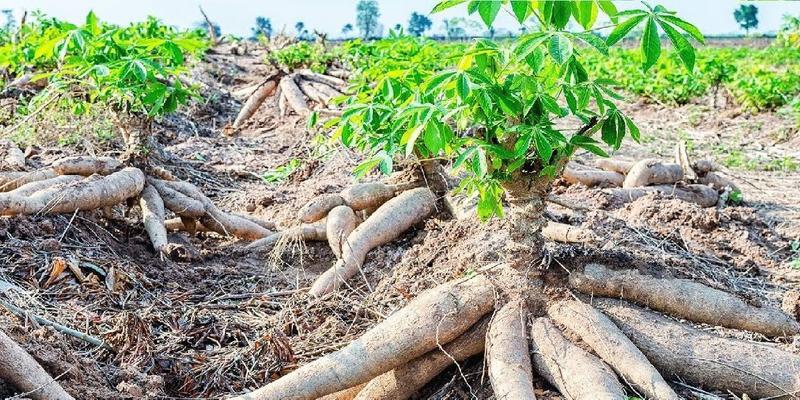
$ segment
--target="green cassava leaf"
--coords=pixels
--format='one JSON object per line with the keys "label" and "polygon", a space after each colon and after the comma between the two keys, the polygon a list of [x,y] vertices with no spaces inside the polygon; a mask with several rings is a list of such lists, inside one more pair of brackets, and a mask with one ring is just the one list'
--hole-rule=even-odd
{"label": "green cassava leaf", "polygon": [[573,52],[573,46],[571,40],[562,34],[554,34],[550,39],[548,43],[548,51],[551,56],[557,63],[562,64],[569,60]]}
{"label": "green cassava leaf", "polygon": [[610,46],[615,44],[621,40],[637,25],[647,17],[644,15],[636,15],[629,18],[624,21],[617,24],[606,40],[607,45]]}
{"label": "green cassava leaf", "polygon": [[671,41],[684,65],[689,72],[693,72],[696,57],[695,50],[689,41],[678,31],[667,23],[660,21],[659,24],[666,34],[670,41]]}
{"label": "green cassava leaf", "polygon": [[647,70],[657,62],[661,53],[661,44],[657,26],[655,20],[651,17],[646,21],[641,42],[641,51],[643,63],[642,67],[644,71]]}

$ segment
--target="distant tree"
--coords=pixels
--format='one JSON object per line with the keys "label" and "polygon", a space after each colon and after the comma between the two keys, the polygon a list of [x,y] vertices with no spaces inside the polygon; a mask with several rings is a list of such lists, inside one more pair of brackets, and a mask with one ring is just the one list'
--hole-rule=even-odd
{"label": "distant tree", "polygon": [[[205,21],[199,21],[194,24],[194,28],[204,30],[202,31],[208,32],[208,23]],[[212,22],[213,29],[214,33],[217,38],[221,37],[221,29],[218,23]]]}
{"label": "distant tree", "polygon": [[2,9],[4,10],[0,10],[0,12],[4,15],[5,19],[5,21],[3,25],[3,29],[7,31],[10,31],[16,28],[16,20],[14,19],[13,10],[11,9]]}
{"label": "distant tree", "polygon": [[739,8],[734,11],[734,17],[736,21],[746,32],[746,34],[749,34],[749,30],[757,27],[759,22],[757,18],[758,10],[756,6],[751,4],[748,5],[742,4]]}
{"label": "distant tree", "polygon": [[348,36],[353,30],[353,25],[349,23],[347,24],[345,24],[342,29],[342,33],[344,36]]}
{"label": "distant tree", "polygon": [[496,31],[494,27],[495,26],[489,26],[487,32],[487,36],[492,39],[494,39],[496,35]]}
{"label": "distant tree", "polygon": [[394,26],[393,30],[398,31],[402,30],[402,25],[398,23]]}
{"label": "distant tree", "polygon": [[432,22],[427,16],[414,12],[411,15],[408,26],[408,31],[411,35],[416,36],[422,36],[425,31],[429,30],[432,26]]}
{"label": "distant tree", "polygon": [[377,0],[360,0],[357,5],[357,17],[356,24],[358,27],[362,37],[367,39],[378,36],[379,24],[378,19],[380,16]]}
{"label": "distant tree", "polygon": [[295,28],[299,36],[304,30],[305,26],[304,22],[300,21],[299,21],[295,24]]}
{"label": "distant tree", "polygon": [[269,39],[272,35],[272,28],[270,19],[261,16],[257,16],[255,22],[255,27],[251,28],[252,32],[252,38],[256,38],[260,35],[263,35]]}
{"label": "distant tree", "polygon": [[464,18],[452,18],[450,19],[445,19],[444,22],[447,38],[452,40],[457,39],[464,39],[472,35],[480,34],[481,25],[475,21]]}

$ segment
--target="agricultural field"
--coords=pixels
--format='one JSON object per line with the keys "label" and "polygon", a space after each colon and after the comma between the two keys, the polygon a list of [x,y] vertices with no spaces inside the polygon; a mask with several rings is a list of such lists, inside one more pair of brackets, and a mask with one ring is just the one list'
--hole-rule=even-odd
{"label": "agricultural field", "polygon": [[[790,399],[800,397],[800,20],[788,16],[774,39],[742,38],[713,44],[691,20],[662,6],[643,4],[618,9],[613,1],[448,0],[429,2],[430,17],[457,12],[492,34],[471,38],[455,29],[466,19],[449,19],[445,38],[425,37],[427,14],[412,14],[410,26],[375,34],[376,0],[357,2],[362,38],[337,39],[297,23],[295,33],[275,30],[260,16],[251,38],[219,33],[209,13],[197,29],[178,28],[153,17],[128,24],[112,24],[91,11],[78,23],[34,12],[0,30],[0,398],[48,400],[91,399],[639,399]],[[515,35],[495,35],[494,22],[503,14],[526,29]],[[752,10],[742,5],[735,20],[749,31]]]}

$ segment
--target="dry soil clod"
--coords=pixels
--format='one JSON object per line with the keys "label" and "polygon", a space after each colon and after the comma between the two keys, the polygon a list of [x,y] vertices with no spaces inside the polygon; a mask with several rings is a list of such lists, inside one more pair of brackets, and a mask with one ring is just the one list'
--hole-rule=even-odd
{"label": "dry soil clod", "polygon": [[472,277],[447,283],[427,291],[343,348],[303,366],[283,377],[253,392],[236,398],[238,400],[310,400],[362,384],[379,375],[401,366],[441,345],[454,340],[472,326],[494,306],[494,289],[490,280],[481,274]]}
{"label": "dry soil clod", "polygon": [[580,348],[566,339],[554,324],[548,318],[539,318],[534,321],[531,331],[532,348],[534,365],[537,372],[560,391],[569,400],[618,400],[627,398],[624,389],[611,369],[599,359]]}
{"label": "dry soil clod", "polygon": [[771,345],[721,337],[689,327],[648,311],[617,301],[604,299],[597,302],[597,306],[614,321],[617,325],[646,356],[655,367],[665,376],[678,376],[695,385],[740,394],[744,393],[753,398],[795,398],[800,391],[800,356],[779,349]]}
{"label": "dry soil clod", "polygon": [[577,301],[561,301],[552,305],[548,309],[548,314],[552,320],[579,336],[583,342],[589,345],[599,357],[607,363],[628,383],[647,398],[657,400],[679,400],[680,398],[666,382],[645,356],[610,319],[590,305]]}
{"label": "dry soil clod", "polygon": [[779,309],[768,307],[756,307],[748,304],[734,295],[685,279],[660,279],[641,274],[635,270],[614,271],[598,264],[588,264],[582,272],[573,272],[568,281],[573,288],[590,295],[626,299],[653,309],[698,322],[755,332],[774,337],[800,333],[800,324]]}

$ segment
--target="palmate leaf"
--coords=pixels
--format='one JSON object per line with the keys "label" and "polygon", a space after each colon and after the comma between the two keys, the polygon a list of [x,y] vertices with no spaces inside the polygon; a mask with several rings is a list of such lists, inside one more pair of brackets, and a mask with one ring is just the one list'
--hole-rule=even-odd
{"label": "palmate leaf", "polygon": [[660,20],[659,24],[665,32],[667,36],[674,46],[681,60],[686,68],[689,72],[693,71],[696,57],[695,50],[687,39],[683,35],[670,25]]}
{"label": "palmate leaf", "polygon": [[611,32],[606,40],[607,45],[610,46],[614,45],[622,39],[629,33],[642,21],[646,18],[646,15],[640,14],[641,15],[636,15],[618,24],[612,32]]}
{"label": "palmate leaf", "polygon": [[659,19],[676,26],[683,30],[691,36],[696,40],[701,43],[705,43],[704,38],[702,34],[699,29],[690,23],[677,17],[673,15],[659,14]]}
{"label": "palmate leaf", "polygon": [[650,17],[645,24],[643,35],[641,42],[641,50],[643,58],[643,70],[646,70],[653,66],[659,59],[661,52],[661,45],[657,27],[654,18]]}
{"label": "palmate leaf", "polygon": [[440,2],[432,9],[431,13],[436,13],[456,6],[466,2],[468,0],[445,0]]}
{"label": "palmate leaf", "polygon": [[531,12],[531,4],[530,0],[510,0],[512,11],[518,22],[523,23],[530,16]]}
{"label": "palmate leaf", "polygon": [[570,39],[561,34],[556,34],[551,37],[548,44],[548,50],[550,54],[557,63],[562,64],[566,63],[569,60],[573,53],[573,46]]}
{"label": "palmate leaf", "polygon": [[478,12],[481,17],[483,21],[487,26],[491,26],[496,18],[499,11],[502,5],[502,0],[472,0],[474,1],[478,1],[479,3],[477,7]]}

